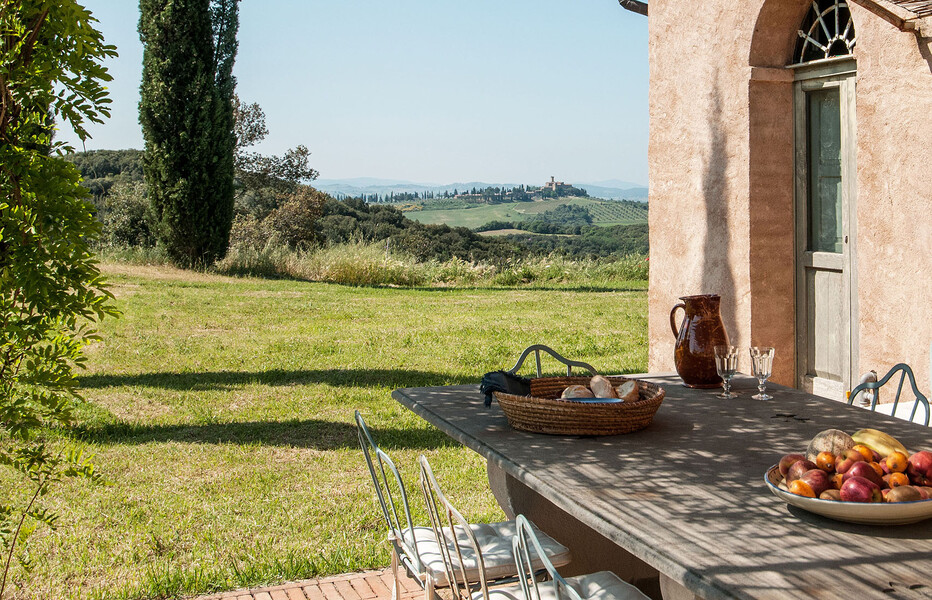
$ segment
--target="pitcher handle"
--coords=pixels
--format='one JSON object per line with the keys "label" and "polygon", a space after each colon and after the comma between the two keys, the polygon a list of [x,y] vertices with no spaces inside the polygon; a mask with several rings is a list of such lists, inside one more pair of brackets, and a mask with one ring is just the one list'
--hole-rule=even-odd
{"label": "pitcher handle", "polygon": [[670,315],[670,320],[671,328],[675,337],[679,338],[679,330],[676,325],[674,316],[677,309],[682,308],[685,313],[686,307],[684,303],[678,303],[672,308]]}

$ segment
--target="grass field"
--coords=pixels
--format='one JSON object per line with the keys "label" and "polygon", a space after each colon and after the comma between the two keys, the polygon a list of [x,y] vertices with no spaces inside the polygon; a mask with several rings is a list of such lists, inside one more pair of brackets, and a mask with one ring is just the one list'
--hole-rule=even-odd
{"label": "grass field", "polygon": [[496,220],[513,222],[523,220],[565,204],[586,206],[593,218],[593,224],[605,226],[621,224],[647,223],[647,211],[617,202],[581,197],[565,197],[534,202],[524,202],[483,205],[467,208],[430,209],[404,212],[408,218],[427,224],[446,224],[452,227],[461,226],[472,229]]}
{"label": "grass field", "polygon": [[[587,361],[606,372],[646,371],[646,282],[619,283],[602,289],[386,288],[224,277],[168,269],[110,264],[104,266],[124,317],[103,323],[103,340],[88,349],[89,367],[79,378],[89,403],[81,408],[79,438],[86,441],[109,485],[71,483],[56,489],[47,501],[62,513],[58,530],[38,529],[29,542],[30,569],[14,568],[14,598],[168,598],[383,566],[390,562],[384,532],[352,426],[353,409],[363,411],[378,441],[394,456],[412,486],[416,480],[414,464],[419,453],[427,454],[448,494],[471,520],[494,520],[502,515],[486,485],[484,462],[390,399],[394,388],[476,382],[483,372],[510,366],[523,346],[545,342],[570,357]],[[12,488],[12,473],[0,469],[0,489]]]}

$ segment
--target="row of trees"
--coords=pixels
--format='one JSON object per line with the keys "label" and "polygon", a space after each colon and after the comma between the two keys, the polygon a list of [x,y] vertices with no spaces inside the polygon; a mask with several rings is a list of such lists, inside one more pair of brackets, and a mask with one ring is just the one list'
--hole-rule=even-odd
{"label": "row of trees", "polygon": [[[461,199],[484,203],[528,202],[543,195],[543,188],[528,186],[522,184],[511,188],[495,186],[488,186],[484,188],[473,187],[468,190],[460,191],[456,188],[438,193],[430,190],[422,192],[390,192],[386,194],[364,194],[355,196],[337,195],[338,199],[358,199],[370,203],[378,203],[401,204],[435,200]],[[587,192],[579,188],[571,188],[577,196],[588,196]]]}

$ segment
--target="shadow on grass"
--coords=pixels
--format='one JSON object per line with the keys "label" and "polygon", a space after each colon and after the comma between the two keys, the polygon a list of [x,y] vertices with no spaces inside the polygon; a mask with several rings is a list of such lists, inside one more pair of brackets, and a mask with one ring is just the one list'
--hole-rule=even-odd
{"label": "shadow on grass", "polygon": [[[325,450],[359,449],[355,424],[312,419],[308,420],[249,422],[237,422],[210,424],[153,425],[120,423],[74,430],[74,436],[84,442],[105,445],[133,445],[151,443],[178,442],[183,443],[253,445],[295,447]],[[370,428],[377,443],[387,450],[396,449],[408,449],[423,450],[458,446],[457,442],[437,429],[393,428]]]}
{"label": "shadow on grass", "polygon": [[358,387],[382,386],[392,388],[415,387],[479,383],[482,374],[469,377],[442,373],[395,369],[338,369],[316,370],[290,370],[275,369],[267,371],[251,372],[227,371],[179,373],[175,372],[160,372],[124,375],[93,375],[78,378],[80,388],[95,389],[125,386],[158,388],[175,390],[198,391],[221,390],[236,386],[255,384],[275,386],[321,384]]}

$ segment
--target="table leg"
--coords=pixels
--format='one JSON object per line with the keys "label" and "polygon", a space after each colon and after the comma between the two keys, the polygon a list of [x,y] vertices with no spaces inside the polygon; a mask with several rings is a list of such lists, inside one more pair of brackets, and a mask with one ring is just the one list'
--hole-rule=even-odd
{"label": "table leg", "polygon": [[703,600],[698,596],[678,582],[660,572],[659,577],[659,584],[663,600]]}
{"label": "table leg", "polygon": [[562,575],[571,576],[607,570],[613,572],[625,581],[634,585],[651,598],[657,600],[662,598],[658,571],[589,527],[507,473],[494,463],[488,460],[487,467],[490,486],[498,502],[510,520],[518,514],[523,514],[542,530],[570,549],[572,556],[571,562],[559,570]]}

